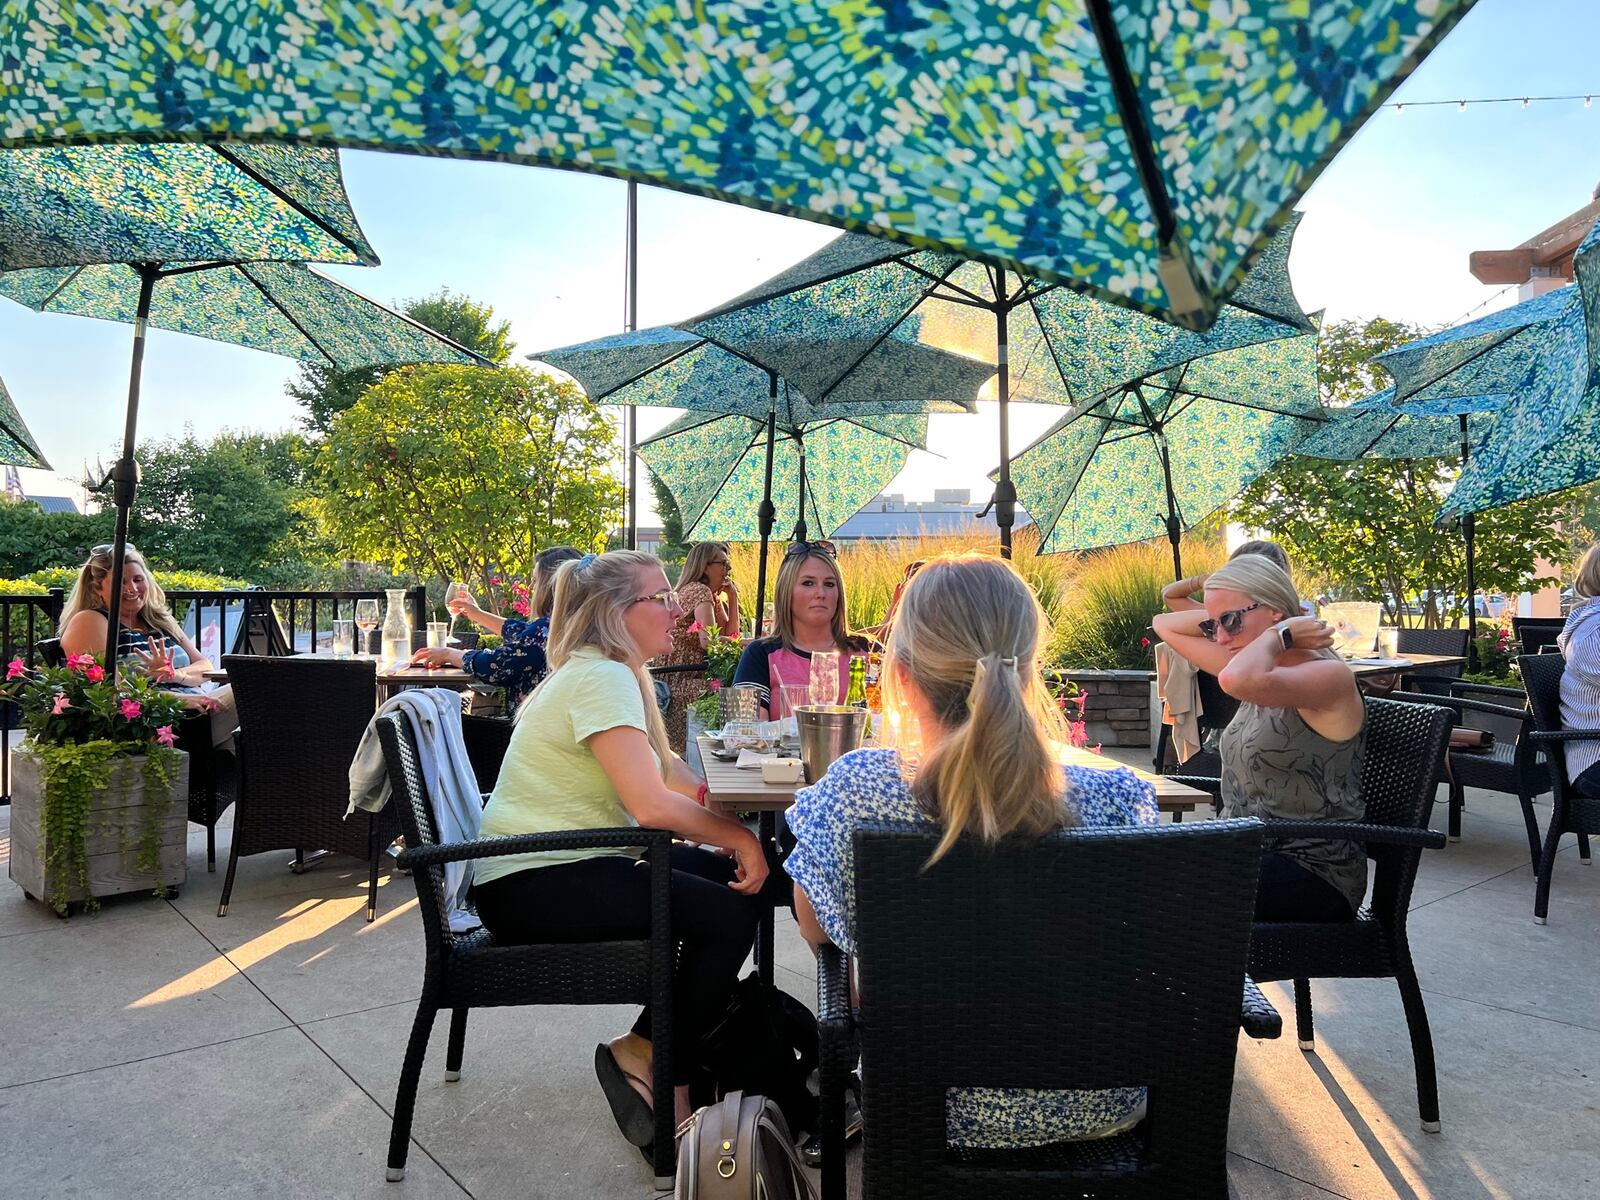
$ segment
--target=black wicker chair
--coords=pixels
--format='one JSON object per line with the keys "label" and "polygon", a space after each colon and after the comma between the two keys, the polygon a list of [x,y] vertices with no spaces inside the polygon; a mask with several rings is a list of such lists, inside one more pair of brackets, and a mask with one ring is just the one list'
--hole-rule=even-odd
{"label": "black wicker chair", "polygon": [[[1468,631],[1464,629],[1436,629],[1402,628],[1397,631],[1396,651],[1402,657],[1409,653],[1455,656],[1466,656]],[[1462,664],[1420,667],[1406,673],[1414,691],[1425,694],[1450,695],[1450,681],[1460,679]]]}
{"label": "black wicker chair", "polygon": [[375,662],[365,659],[338,660],[301,656],[278,657],[230,654],[222,661],[233,689],[238,718],[238,789],[229,862],[217,915],[226,916],[239,857],[275,850],[294,849],[297,865],[303,864],[305,851],[323,849],[369,862],[367,920],[375,919],[379,857],[401,832],[394,810],[345,817],[349,799],[349,768],[376,706]]}
{"label": "black wicker chair", "polygon": [[1460,840],[1465,788],[1470,787],[1516,795],[1522,810],[1529,846],[1532,869],[1538,871],[1541,837],[1533,799],[1551,790],[1550,772],[1546,758],[1532,737],[1531,717],[1523,690],[1456,680],[1449,682],[1447,694],[1390,693],[1389,699],[1447,707],[1455,713],[1459,726],[1486,730],[1494,736],[1493,744],[1485,750],[1453,748],[1448,751],[1448,835],[1451,841]]}
{"label": "black wicker chair", "polygon": [[1575,794],[1566,770],[1564,745],[1572,741],[1600,740],[1600,730],[1570,730],[1562,727],[1559,690],[1566,663],[1560,654],[1530,654],[1519,657],[1519,667],[1527,691],[1534,727],[1531,739],[1548,747],[1548,770],[1552,785],[1552,814],[1539,862],[1534,921],[1546,924],[1550,890],[1556,854],[1562,837],[1567,833],[1577,834],[1580,859],[1586,866],[1592,862],[1588,835],[1600,835],[1600,800]]}
{"label": "black wicker chair", "polygon": [[[1250,923],[1260,858],[1260,822],[1226,821],[1142,828],[1068,830],[1031,844],[986,849],[966,841],[924,871],[939,836],[925,825],[867,824],[855,832],[865,1129],[864,1196],[929,1198],[1098,1196],[1225,1197],[1227,1131]],[[1105,1087],[1148,1086],[1148,1117],[1130,1134],[1016,1152],[947,1150],[945,1090],[950,1086]],[[853,1064],[847,959],[838,949],[825,945],[818,964],[824,1200],[844,1196],[844,1087]],[[1272,1010],[1251,986],[1256,1016]]]}
{"label": "black wicker chair", "polygon": [[509,716],[485,716],[462,714],[461,721],[463,742],[480,791],[486,794],[493,791],[510,739],[514,723]]}
{"label": "black wicker chair", "polygon": [[1240,702],[1222,689],[1216,676],[1197,670],[1196,677],[1202,710],[1198,717],[1199,730],[1204,744],[1200,750],[1171,769],[1166,762],[1172,741],[1171,727],[1163,723],[1160,728],[1154,755],[1154,770],[1160,774],[1175,772],[1185,777],[1200,780],[1200,786],[1216,799],[1220,799],[1220,787],[1211,781],[1222,773],[1220,755],[1214,746],[1215,738],[1233,720]]}
{"label": "black wicker chair", "polygon": [[[459,1081],[469,1008],[549,1004],[648,1004],[652,1006],[654,1112],[656,1116],[653,1166],[658,1188],[671,1189],[675,1176],[674,1109],[671,1068],[671,975],[675,951],[670,929],[670,833],[636,828],[583,830],[521,835],[454,845],[440,845],[410,723],[401,712],[389,712],[375,719],[393,791],[390,810],[398,812],[408,845],[399,862],[414,871],[427,949],[423,988],[400,1074],[387,1163],[388,1180],[404,1178],[417,1088],[434,1020],[440,1009],[452,1010],[444,1079]],[[643,844],[651,876],[651,926],[648,940],[508,946],[497,944],[486,929],[459,934],[450,931],[442,864],[513,853]]]}
{"label": "black wicker chair", "polygon": [[1513,637],[1519,645],[1523,654],[1531,655],[1555,649],[1557,638],[1565,624],[1565,617],[1530,617],[1512,616]]}
{"label": "black wicker chair", "polygon": [[1427,828],[1451,721],[1446,708],[1368,697],[1362,787],[1365,812],[1362,823],[1324,821],[1268,822],[1267,834],[1362,841],[1374,868],[1370,901],[1352,921],[1327,923],[1255,923],[1249,954],[1251,976],[1260,981],[1293,979],[1300,1049],[1314,1050],[1311,978],[1396,978],[1411,1034],[1423,1130],[1439,1131],[1437,1084],[1431,1033],[1409,948],[1406,921],[1422,848],[1442,848],[1445,837]]}

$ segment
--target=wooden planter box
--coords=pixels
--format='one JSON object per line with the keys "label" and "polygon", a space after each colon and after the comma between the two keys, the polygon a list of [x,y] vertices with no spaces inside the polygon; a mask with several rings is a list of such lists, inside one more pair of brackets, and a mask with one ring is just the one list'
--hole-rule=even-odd
{"label": "wooden planter box", "polygon": [[48,865],[51,850],[42,817],[40,763],[22,747],[12,758],[9,877],[32,898],[44,902],[57,885],[57,872],[67,872],[62,889],[68,903],[132,892],[154,892],[159,886],[173,892],[187,881],[187,806],[189,755],[182,754],[158,833],[160,870],[155,874],[138,872],[136,866],[145,818],[145,785],[142,756],[118,758],[112,761],[110,784],[89,808],[85,841],[87,856],[88,896],[76,884],[69,864]]}

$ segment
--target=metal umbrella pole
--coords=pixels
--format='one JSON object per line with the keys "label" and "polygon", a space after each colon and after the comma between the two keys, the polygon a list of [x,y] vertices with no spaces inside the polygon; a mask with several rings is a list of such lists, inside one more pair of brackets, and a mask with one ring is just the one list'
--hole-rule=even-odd
{"label": "metal umbrella pole", "polygon": [[769,412],[766,425],[764,480],[763,496],[758,512],[760,543],[758,566],[758,579],[753,636],[759,638],[763,631],[769,543],[775,520],[775,510],[772,500],[772,488],[776,434],[776,417],[778,378],[776,371],[769,371]]}
{"label": "metal umbrella pole", "polygon": [[[630,332],[637,330],[637,184],[630,180],[627,185],[626,238],[625,331]],[[627,405],[625,438],[627,506],[624,547],[631,550],[637,548],[637,449],[638,443],[637,406]]]}
{"label": "metal umbrella pole", "polygon": [[[1477,670],[1478,658],[1476,643],[1475,523],[1475,513],[1467,512],[1461,518],[1465,557],[1465,585],[1467,598],[1469,638],[1467,648],[1468,670]],[[1468,429],[1468,415],[1462,412],[1458,417],[1461,440],[1461,463],[1464,471],[1470,456],[1470,441]]]}
{"label": "metal umbrella pole", "polygon": [[104,665],[114,685],[116,678],[121,599],[130,511],[135,498],[139,470],[134,459],[143,360],[154,287],[161,274],[158,265],[146,263],[134,266],[140,278],[140,289],[136,311],[122,455],[107,478],[113,483],[113,501],[117,511],[112,547],[112,565],[107,612],[107,637]]}
{"label": "metal umbrella pole", "polygon": [[1167,511],[1165,522],[1168,539],[1171,546],[1175,581],[1181,581],[1184,577],[1181,559],[1181,542],[1182,526],[1172,480],[1169,449],[1166,442],[1162,425],[1150,409],[1140,388],[1135,386],[1132,391],[1150,428],[1162,467]]}

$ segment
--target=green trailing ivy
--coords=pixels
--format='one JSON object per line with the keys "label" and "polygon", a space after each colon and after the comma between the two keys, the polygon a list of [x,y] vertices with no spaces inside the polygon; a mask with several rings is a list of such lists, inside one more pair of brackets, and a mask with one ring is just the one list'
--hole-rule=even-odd
{"label": "green trailing ivy", "polygon": [[147,750],[141,768],[144,786],[142,817],[135,866],[137,873],[151,875],[157,879],[155,894],[164,897],[168,891],[161,879],[161,837],[172,801],[173,786],[178,770],[180,758],[178,752],[156,744]]}
{"label": "green trailing ivy", "polygon": [[123,753],[120,746],[105,739],[76,744],[33,744],[26,752],[34,754],[39,762],[41,786],[41,822],[48,849],[46,864],[51,885],[43,899],[59,912],[64,912],[74,891],[83,896],[86,911],[98,909],[98,902],[89,892],[86,841],[88,833],[88,815],[96,797],[109,786],[112,760]]}

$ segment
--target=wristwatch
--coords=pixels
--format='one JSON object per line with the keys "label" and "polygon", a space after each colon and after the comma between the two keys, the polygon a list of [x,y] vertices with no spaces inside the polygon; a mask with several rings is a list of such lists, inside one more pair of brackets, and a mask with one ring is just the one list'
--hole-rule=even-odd
{"label": "wristwatch", "polygon": [[1292,633],[1287,623],[1282,623],[1277,626],[1277,630],[1283,650],[1289,650],[1293,648],[1293,638]]}

